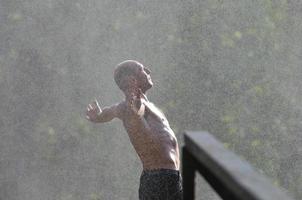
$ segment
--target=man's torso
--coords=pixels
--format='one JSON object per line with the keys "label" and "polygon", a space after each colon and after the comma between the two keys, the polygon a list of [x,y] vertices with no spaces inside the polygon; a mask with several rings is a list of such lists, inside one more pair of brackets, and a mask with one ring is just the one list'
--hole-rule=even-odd
{"label": "man's torso", "polygon": [[141,119],[142,123],[146,123],[148,129],[143,129],[131,122],[132,117],[127,110],[127,106],[126,102],[122,102],[120,107],[121,117],[124,126],[129,136],[130,140],[142,162],[144,169],[157,169],[162,168],[179,170],[179,153],[177,140],[173,131],[170,127],[169,123],[163,113],[156,108],[154,104],[148,101],[144,101],[145,108],[145,112]]}

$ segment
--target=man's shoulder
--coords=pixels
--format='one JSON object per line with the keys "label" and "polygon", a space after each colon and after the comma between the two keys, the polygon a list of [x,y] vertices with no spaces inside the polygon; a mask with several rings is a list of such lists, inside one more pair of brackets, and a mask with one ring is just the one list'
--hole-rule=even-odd
{"label": "man's shoulder", "polygon": [[122,120],[124,118],[126,107],[126,101],[124,100],[120,102],[115,104],[116,112],[117,117]]}

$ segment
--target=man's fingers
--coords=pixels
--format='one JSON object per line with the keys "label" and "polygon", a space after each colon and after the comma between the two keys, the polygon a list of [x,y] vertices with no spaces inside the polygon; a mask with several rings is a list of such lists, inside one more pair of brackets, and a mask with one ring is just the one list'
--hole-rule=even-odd
{"label": "man's fingers", "polygon": [[96,109],[97,107],[96,106],[92,106],[90,103],[88,107],[87,106],[87,111],[90,112],[98,110]]}
{"label": "man's fingers", "polygon": [[133,97],[130,101],[130,106],[133,110],[134,105],[134,101]]}

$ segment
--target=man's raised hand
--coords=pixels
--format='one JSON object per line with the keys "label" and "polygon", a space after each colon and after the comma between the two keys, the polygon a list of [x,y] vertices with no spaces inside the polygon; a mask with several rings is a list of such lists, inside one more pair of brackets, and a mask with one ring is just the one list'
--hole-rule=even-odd
{"label": "man's raised hand", "polygon": [[126,102],[129,109],[127,110],[130,111],[134,114],[141,116],[143,116],[144,112],[145,105],[143,104],[145,99],[145,97],[141,89],[138,84],[137,80],[135,78],[131,78],[130,80],[129,78],[128,87],[126,93]]}
{"label": "man's raised hand", "polygon": [[92,122],[97,122],[97,120],[99,116],[102,112],[102,110],[99,105],[98,101],[95,99],[92,103],[88,105],[86,112],[86,119]]}

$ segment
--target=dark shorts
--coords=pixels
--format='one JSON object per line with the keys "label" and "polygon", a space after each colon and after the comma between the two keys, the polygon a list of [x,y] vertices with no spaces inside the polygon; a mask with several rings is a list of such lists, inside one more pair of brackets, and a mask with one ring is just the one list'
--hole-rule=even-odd
{"label": "dark shorts", "polygon": [[182,178],[180,172],[176,170],[168,169],[157,169],[155,170],[144,170],[141,175],[140,179],[139,194],[139,200],[182,200],[183,191],[182,190]]}

